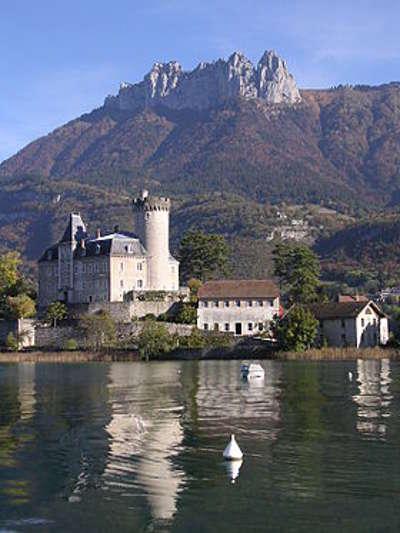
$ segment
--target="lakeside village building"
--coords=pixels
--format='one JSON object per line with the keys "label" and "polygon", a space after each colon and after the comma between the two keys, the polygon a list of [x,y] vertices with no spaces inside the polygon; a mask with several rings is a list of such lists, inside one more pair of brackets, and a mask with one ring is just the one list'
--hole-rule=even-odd
{"label": "lakeside village building", "polygon": [[[84,222],[79,214],[71,213],[68,225],[60,241],[46,249],[39,261],[39,308],[44,308],[54,301],[61,301],[69,305],[80,304],[99,308],[99,304],[114,304],[134,301],[136,296],[155,291],[162,291],[169,295],[167,304],[179,300],[179,263],[169,252],[169,216],[171,203],[169,198],[149,196],[147,191],[143,191],[142,197],[133,199],[134,233],[122,232],[116,227],[113,233],[101,235],[99,230],[94,238],[89,236]],[[168,304],[154,309],[144,308],[141,312],[164,312]],[[135,315],[135,310],[131,309],[131,316]]]}
{"label": "lakeside village building", "polygon": [[197,328],[207,331],[231,332],[238,336],[259,334],[268,329],[268,325],[275,317],[280,315],[280,301],[278,288],[271,280],[220,280],[207,282],[198,290]]}

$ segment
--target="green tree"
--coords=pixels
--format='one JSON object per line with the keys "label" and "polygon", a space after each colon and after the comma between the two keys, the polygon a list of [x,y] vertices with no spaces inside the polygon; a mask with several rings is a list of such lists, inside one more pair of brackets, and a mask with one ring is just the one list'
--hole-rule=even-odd
{"label": "green tree", "polygon": [[281,287],[284,291],[287,299],[290,304],[295,303],[308,303],[316,301],[318,293],[317,291],[320,284],[320,264],[318,258],[310,248],[304,245],[297,244],[279,243],[275,248],[273,252],[274,266],[274,274],[279,277]]}
{"label": "green tree", "polygon": [[180,271],[183,282],[187,282],[191,278],[196,278],[202,281],[216,277],[226,275],[229,253],[229,248],[223,237],[215,234],[206,234],[201,231],[190,231],[184,235],[181,241],[179,250],[180,264]]}
{"label": "green tree", "polygon": [[16,296],[8,296],[7,299],[8,316],[13,319],[26,318],[30,318],[34,317],[36,313],[35,306],[35,302],[26,294],[20,294]]}
{"label": "green tree", "polygon": [[201,280],[194,278],[192,278],[188,280],[187,285],[189,289],[190,293],[190,301],[193,303],[197,303],[198,299],[198,291],[202,285],[202,284]]}
{"label": "green tree", "polygon": [[143,326],[137,337],[137,343],[140,355],[142,359],[148,360],[161,354],[169,352],[176,347],[176,340],[174,336],[170,334],[168,330],[164,324],[154,321],[148,321],[144,322]]}
{"label": "green tree", "polygon": [[58,321],[64,320],[68,315],[68,310],[66,305],[62,302],[57,301],[52,303],[47,307],[46,314],[46,321],[50,322],[54,327],[58,326],[57,325]]}
{"label": "green tree", "polygon": [[177,313],[174,318],[174,322],[185,324],[196,324],[197,320],[197,308],[195,304],[191,303],[187,303],[181,302],[179,305],[179,309]]}
{"label": "green tree", "polygon": [[18,340],[15,335],[11,332],[9,332],[6,338],[6,347],[13,351],[18,351],[19,347],[19,343]]}
{"label": "green tree", "polygon": [[84,337],[86,346],[90,349],[97,350],[106,347],[108,348],[114,346],[116,341],[116,324],[110,314],[103,310],[101,310],[95,313],[83,316],[80,321],[79,325]]}
{"label": "green tree", "polygon": [[273,326],[273,331],[278,343],[279,349],[286,351],[294,351],[298,352],[306,350],[313,346],[317,335],[318,327],[318,322],[313,315],[311,311],[302,306],[296,305],[282,318],[276,320]]}
{"label": "green tree", "polygon": [[[0,256],[0,317],[5,318],[19,318],[23,315],[29,316],[33,306],[29,303],[31,293],[33,293],[32,289],[21,274],[19,270],[21,263],[20,255],[15,252],[10,252]],[[15,300],[12,299],[23,295],[26,297]]]}
{"label": "green tree", "polygon": [[21,277],[19,271],[19,267],[21,264],[21,260],[20,255],[16,252],[10,252],[0,256],[0,295],[4,295],[8,296],[12,294],[18,284]]}

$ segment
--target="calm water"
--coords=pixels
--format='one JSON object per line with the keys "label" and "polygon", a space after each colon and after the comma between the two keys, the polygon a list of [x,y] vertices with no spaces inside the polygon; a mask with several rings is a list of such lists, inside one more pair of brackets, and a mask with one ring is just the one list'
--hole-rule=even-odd
{"label": "calm water", "polygon": [[[294,363],[262,362],[267,374],[264,382],[243,383],[239,376],[240,362],[203,362],[127,363],[70,365],[40,364],[0,365],[0,531],[130,531],[224,532],[261,531],[398,531],[400,527],[400,365],[386,361],[363,361],[348,363]],[[245,455],[242,465],[231,468],[221,460],[221,453],[231,432],[235,433]],[[349,383],[348,370],[353,372],[353,381]]]}

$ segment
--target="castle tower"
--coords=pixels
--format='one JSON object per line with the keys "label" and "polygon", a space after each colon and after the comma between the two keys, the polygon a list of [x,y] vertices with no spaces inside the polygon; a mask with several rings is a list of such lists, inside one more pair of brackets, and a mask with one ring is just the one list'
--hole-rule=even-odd
{"label": "castle tower", "polygon": [[173,272],[171,262],[169,247],[169,215],[171,202],[169,198],[161,197],[149,196],[148,191],[144,190],[141,197],[133,199],[134,226],[134,230],[147,251],[147,290],[178,290]]}
{"label": "castle tower", "polygon": [[58,246],[58,289],[59,299],[64,301],[66,303],[72,302],[73,280],[73,259],[74,251],[78,243],[84,239],[87,235],[85,225],[79,213],[70,213],[69,222],[66,228],[63,236]]}

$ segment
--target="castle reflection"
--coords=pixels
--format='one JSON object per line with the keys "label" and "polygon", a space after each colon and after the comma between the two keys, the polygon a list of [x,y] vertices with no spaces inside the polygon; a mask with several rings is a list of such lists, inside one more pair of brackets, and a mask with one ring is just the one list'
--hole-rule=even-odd
{"label": "castle reflection", "polygon": [[113,364],[110,369],[109,398],[111,405],[111,419],[106,428],[111,441],[104,477],[105,486],[119,491],[123,490],[133,494],[145,495],[154,520],[170,520],[176,512],[177,497],[185,482],[184,473],[174,464],[173,459],[179,452],[183,437],[183,432],[180,422],[182,406],[179,396],[181,385],[179,381],[177,364]]}
{"label": "castle reflection", "polygon": [[390,362],[388,359],[378,360],[367,360],[357,359],[357,379],[358,393],[352,397],[357,406],[357,418],[356,427],[359,432],[364,435],[377,437],[381,439],[385,439],[387,430],[387,418],[390,417],[390,407],[392,396],[390,389],[391,380],[390,373],[391,373]]}

